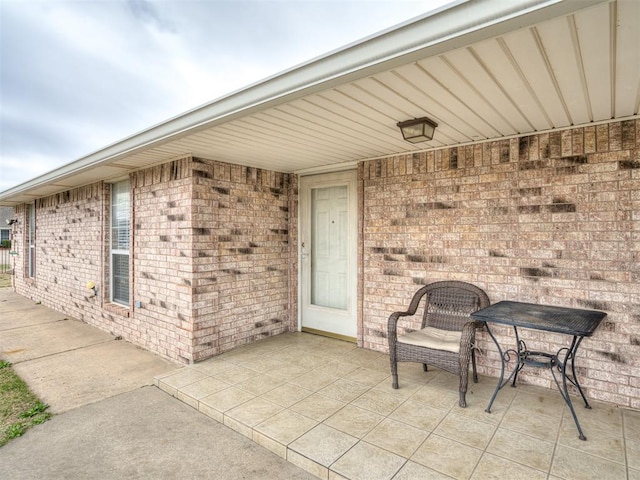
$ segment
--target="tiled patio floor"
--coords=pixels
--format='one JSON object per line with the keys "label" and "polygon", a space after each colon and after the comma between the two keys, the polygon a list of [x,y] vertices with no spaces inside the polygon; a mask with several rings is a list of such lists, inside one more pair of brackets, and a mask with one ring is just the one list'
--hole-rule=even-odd
{"label": "tiled patio floor", "polygon": [[458,407],[457,377],[438,370],[425,373],[419,364],[400,364],[400,390],[391,389],[388,355],[357,348],[353,344],[304,333],[292,333],[271,338],[156,378],[158,387],[319,477],[331,479],[484,479],[488,478],[569,479],[640,479],[640,413],[592,401],[592,410],[584,409],[576,399],[576,410],[588,441],[580,441],[571,415],[557,391],[522,385],[501,390],[490,414],[483,412],[495,386],[496,379],[484,378],[469,387],[466,410]]}

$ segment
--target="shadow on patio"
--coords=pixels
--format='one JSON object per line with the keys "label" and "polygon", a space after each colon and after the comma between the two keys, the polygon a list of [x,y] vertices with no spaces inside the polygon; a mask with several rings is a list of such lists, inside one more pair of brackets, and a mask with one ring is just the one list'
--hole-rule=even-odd
{"label": "shadow on patio", "polygon": [[484,411],[497,380],[483,376],[478,384],[470,383],[466,410],[458,407],[458,377],[434,369],[425,374],[419,364],[399,364],[400,390],[392,390],[388,355],[358,348],[353,344],[304,333],[292,333],[271,338],[155,378],[157,387],[321,478],[340,479],[503,478],[558,479],[640,479],[640,412],[591,401],[593,409],[583,409],[576,400],[577,413],[588,440],[581,441],[570,413],[557,391],[522,385],[514,389],[506,387],[500,392],[490,414]]}

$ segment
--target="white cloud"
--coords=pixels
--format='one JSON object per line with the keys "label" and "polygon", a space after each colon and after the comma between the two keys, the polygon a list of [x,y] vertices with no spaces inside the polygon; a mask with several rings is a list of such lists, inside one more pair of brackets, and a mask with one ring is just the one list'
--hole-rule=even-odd
{"label": "white cloud", "polygon": [[411,1],[323,0],[245,0],[85,1],[0,1],[0,100],[0,191],[77,159],[106,145],[281,71],[442,5],[447,0]]}
{"label": "white cloud", "polygon": [[46,155],[37,155],[26,154],[21,156],[3,155],[0,165],[0,191],[3,191],[43,174],[50,170],[50,158]]}

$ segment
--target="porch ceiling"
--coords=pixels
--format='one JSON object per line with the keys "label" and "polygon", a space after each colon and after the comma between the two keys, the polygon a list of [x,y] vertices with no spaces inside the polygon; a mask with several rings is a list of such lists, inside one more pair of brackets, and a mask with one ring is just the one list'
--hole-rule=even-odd
{"label": "porch ceiling", "polygon": [[[281,77],[275,77],[190,112],[27,183],[0,194],[0,205],[12,205],[99,180],[108,180],[185,154],[237,164],[285,172],[310,172],[365,159],[476,142],[637,116],[640,108],[640,1],[628,0],[519,1],[516,12],[501,11],[494,20],[472,27],[459,20],[497,6],[496,0],[483,0],[458,5],[408,23],[282,74],[295,85],[296,75],[324,67],[323,79],[303,82],[285,92],[263,92]],[[402,140],[396,122],[426,115],[439,123],[433,141],[413,145]],[[374,49],[381,44],[402,43],[402,51],[373,60],[376,52],[354,67],[348,64],[350,54]],[[263,97],[217,114],[216,108],[253,89]],[[338,58],[343,68],[332,73],[331,60]],[[412,35],[421,35],[413,48],[407,37]],[[455,18],[457,31],[446,31]],[[429,38],[430,29],[439,37]]]}

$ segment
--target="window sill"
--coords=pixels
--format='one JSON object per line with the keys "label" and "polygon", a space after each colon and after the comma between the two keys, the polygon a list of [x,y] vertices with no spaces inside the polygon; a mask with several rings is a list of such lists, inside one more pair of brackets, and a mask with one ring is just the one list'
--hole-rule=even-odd
{"label": "window sill", "polygon": [[104,309],[109,312],[120,316],[130,318],[130,309],[127,307],[120,304],[112,303],[104,303]]}

